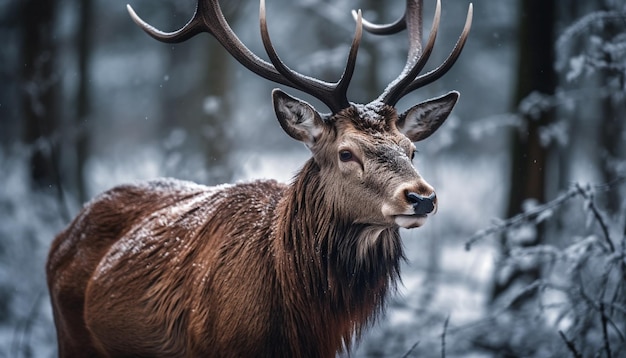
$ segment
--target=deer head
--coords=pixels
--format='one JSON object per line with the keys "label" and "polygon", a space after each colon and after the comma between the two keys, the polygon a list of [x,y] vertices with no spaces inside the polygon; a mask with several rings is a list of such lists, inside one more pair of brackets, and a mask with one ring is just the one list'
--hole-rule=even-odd
{"label": "deer head", "polygon": [[[319,112],[309,104],[277,89],[272,92],[275,113],[282,128],[291,137],[304,143],[312,152],[312,159],[319,167],[323,177],[337,205],[341,205],[354,221],[386,226],[395,225],[407,228],[419,227],[436,207],[436,196],[434,190],[418,173],[411,163],[415,150],[413,143],[425,139],[437,130],[448,117],[459,97],[458,92],[453,91],[445,95],[422,102],[399,114],[394,106],[405,95],[438,79],[450,69],[458,57],[468,37],[472,16],[471,3],[464,28],[452,52],[440,66],[419,76],[433,49],[440,21],[441,5],[438,0],[429,39],[423,48],[421,40],[421,1],[407,0],[405,13],[398,21],[385,25],[376,25],[363,20],[360,10],[352,12],[356,22],[356,29],[344,72],[338,82],[330,83],[303,75],[287,67],[276,53],[267,29],[265,1],[260,0],[260,26],[262,41],[270,61],[263,60],[250,51],[237,37],[227,23],[217,1],[199,1],[193,18],[180,30],[168,33],[157,30],[139,18],[129,5],[128,10],[134,21],[153,38],[168,43],[182,42],[201,32],[211,33],[236,60],[256,74],[267,79],[302,91],[319,99],[331,110],[330,114]],[[409,49],[406,64],[399,76],[390,84],[378,98],[365,105],[351,103],[347,98],[347,89],[353,74],[363,29],[379,35],[389,35],[406,29],[409,35]]]}

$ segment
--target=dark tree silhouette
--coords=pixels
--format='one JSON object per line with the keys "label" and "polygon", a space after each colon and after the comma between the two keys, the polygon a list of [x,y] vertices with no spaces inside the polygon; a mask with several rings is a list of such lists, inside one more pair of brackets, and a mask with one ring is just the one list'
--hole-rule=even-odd
{"label": "dark tree silhouette", "polygon": [[[554,120],[554,111],[552,107],[545,108],[542,104],[542,97],[554,95],[557,79],[554,69],[554,38],[556,16],[555,12],[556,4],[554,0],[531,0],[520,2],[519,17],[519,57],[516,88],[514,102],[522,120],[522,124],[513,134],[510,146],[511,150],[511,160],[510,183],[507,217],[511,217],[521,212],[524,200],[533,199],[543,203],[546,198],[545,193],[549,148],[540,141],[540,130]],[[492,299],[496,299],[513,284],[520,280],[526,283],[534,281],[539,275],[539,266],[525,269],[515,269],[504,277],[500,272],[496,272],[496,279],[493,286]],[[536,245],[542,241],[542,231],[540,227],[533,241],[524,243],[526,245]],[[504,236],[502,246],[505,257],[511,243]]]}
{"label": "dark tree silhouette", "polygon": [[[205,159],[204,165],[210,175],[207,184],[217,184],[230,181],[232,173],[227,160],[232,146],[225,129],[233,119],[229,93],[233,90],[233,67],[239,66],[214,38],[207,36],[199,36],[191,43],[168,45],[161,45],[168,53],[168,60],[165,75],[168,79],[164,87],[161,113],[163,117],[163,135],[167,138],[175,128],[184,129],[187,140],[195,144],[190,148],[199,150]],[[190,85],[190,78],[184,75],[193,57],[202,59],[196,75]],[[223,9],[230,22],[235,22],[238,15],[236,6],[224,4]],[[185,24],[172,17],[172,22],[168,29],[176,29]],[[191,9],[181,10],[177,13],[183,18],[192,16]],[[166,149],[180,152],[183,148],[166,148]],[[155,40],[145,37],[146,42]]]}
{"label": "dark tree silhouette", "polygon": [[31,177],[33,185],[38,188],[46,188],[56,185],[58,181],[57,164],[54,156],[58,147],[52,137],[59,123],[57,108],[58,101],[59,81],[55,69],[56,44],[54,36],[57,1],[53,0],[23,0],[19,14],[20,38],[20,97],[23,126],[23,136],[25,143],[33,145],[30,160]]}
{"label": "dark tree silhouette", "polygon": [[78,6],[80,23],[77,35],[78,65],[78,79],[77,110],[75,120],[75,124],[78,130],[74,145],[76,156],[75,164],[73,168],[76,195],[80,203],[84,202],[88,199],[85,185],[84,174],[84,166],[88,156],[89,131],[87,130],[88,126],[88,119],[91,108],[91,101],[89,79],[89,69],[91,57],[92,28],[93,16],[93,0],[78,0]]}

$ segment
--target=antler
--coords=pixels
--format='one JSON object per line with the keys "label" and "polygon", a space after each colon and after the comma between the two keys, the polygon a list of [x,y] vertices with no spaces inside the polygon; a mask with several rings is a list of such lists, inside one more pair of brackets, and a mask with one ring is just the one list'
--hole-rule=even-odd
{"label": "antler", "polygon": [[362,18],[360,10],[355,16],[357,25],[345,69],[339,81],[332,83],[303,75],[287,67],[279,58],[271,42],[267,27],[265,5],[265,0],[260,0],[260,22],[262,41],[271,63],[260,58],[247,48],[240,40],[229,26],[222,12],[217,0],[209,1],[199,0],[193,18],[182,28],[173,32],[165,32],[158,30],[141,19],[134,11],[131,6],[127,4],[127,9],[132,19],[147,33],[152,37],[162,42],[171,43],[180,43],[202,32],[208,32],[239,62],[254,73],[268,80],[300,90],[317,98],[326,104],[334,114],[350,105],[347,99],[347,91],[355,66],[358,49],[362,33]]}
{"label": "antler", "polygon": [[[472,21],[473,7],[470,3],[464,28],[453,50],[440,66],[422,75],[418,75],[425,65],[433,49],[440,21],[441,9],[441,2],[437,0],[435,13],[428,41],[423,50],[421,41],[422,33],[421,0],[407,0],[405,12],[401,18],[391,24],[377,25],[362,19],[365,30],[372,33],[382,35],[394,34],[407,28],[409,39],[409,48],[407,61],[403,70],[399,76],[387,86],[383,93],[379,96],[378,100],[388,105],[393,106],[405,95],[442,77],[452,66],[458,58],[464,46],[470,31]],[[358,14],[353,11],[353,17],[357,18]]]}

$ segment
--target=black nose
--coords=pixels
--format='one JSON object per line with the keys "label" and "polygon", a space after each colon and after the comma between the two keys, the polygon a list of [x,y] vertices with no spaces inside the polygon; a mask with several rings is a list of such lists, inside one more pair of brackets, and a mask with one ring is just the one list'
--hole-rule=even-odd
{"label": "black nose", "polygon": [[434,205],[436,198],[436,196],[434,192],[428,197],[417,194],[418,193],[408,192],[406,195],[407,199],[414,209],[416,215],[425,215],[431,213],[434,209]]}

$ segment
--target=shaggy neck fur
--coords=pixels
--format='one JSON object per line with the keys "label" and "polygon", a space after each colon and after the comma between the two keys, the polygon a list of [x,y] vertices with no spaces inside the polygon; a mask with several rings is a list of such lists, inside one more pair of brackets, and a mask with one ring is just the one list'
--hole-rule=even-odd
{"label": "shaggy neck fur", "polygon": [[277,266],[279,289],[286,306],[294,309],[285,313],[284,319],[291,322],[283,327],[297,327],[297,331],[285,332],[293,342],[300,342],[299,346],[309,348],[312,356],[333,356],[338,352],[349,349],[353,337],[359,338],[363,330],[383,309],[383,304],[388,293],[399,277],[399,265],[403,255],[398,229],[354,223],[353,219],[340,212],[339,198],[333,198],[325,194],[318,166],[312,158],[306,164],[287,191],[284,199],[277,208],[278,223],[276,240]]}

